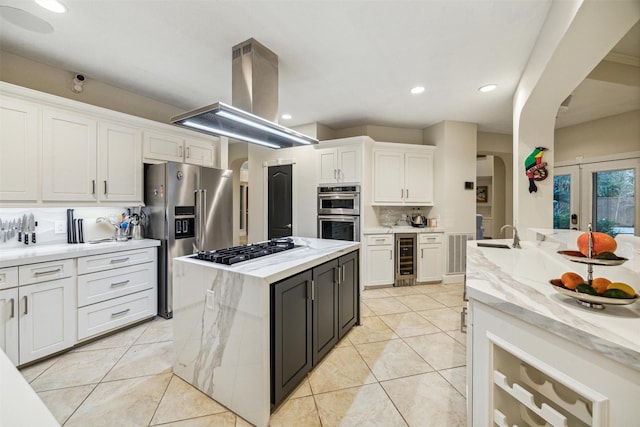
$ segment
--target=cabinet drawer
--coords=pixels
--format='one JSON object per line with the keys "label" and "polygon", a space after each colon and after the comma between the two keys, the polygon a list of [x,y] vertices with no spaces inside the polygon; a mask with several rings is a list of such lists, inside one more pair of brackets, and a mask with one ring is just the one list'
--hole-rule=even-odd
{"label": "cabinet drawer", "polygon": [[118,268],[149,262],[155,261],[156,253],[156,247],[132,250],[78,258],[78,275]]}
{"label": "cabinet drawer", "polygon": [[386,245],[393,244],[393,240],[394,238],[393,234],[385,234],[383,235],[367,235],[366,238],[366,245],[370,246],[381,245]]}
{"label": "cabinet drawer", "polygon": [[153,316],[156,314],[157,303],[155,293],[153,289],[144,291],[103,302],[84,307],[78,309],[78,340],[82,340],[90,337],[128,324],[138,320]]}
{"label": "cabinet drawer", "polygon": [[156,271],[154,263],[147,263],[138,265],[78,276],[78,307],[81,307],[152,288],[155,286]]}
{"label": "cabinet drawer", "polygon": [[9,267],[5,268],[0,268],[0,289],[5,289],[18,286],[18,267]]}
{"label": "cabinet drawer", "polygon": [[419,233],[419,243],[442,243],[443,238],[442,234],[424,233],[421,233],[420,235]]}
{"label": "cabinet drawer", "polygon": [[62,260],[33,264],[19,266],[19,284],[24,285],[49,281],[73,276],[75,273],[75,266],[74,259],[66,259]]}

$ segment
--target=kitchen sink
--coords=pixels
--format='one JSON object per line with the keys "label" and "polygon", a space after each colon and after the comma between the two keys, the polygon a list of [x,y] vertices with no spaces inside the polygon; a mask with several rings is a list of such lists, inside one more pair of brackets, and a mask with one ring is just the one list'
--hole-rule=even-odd
{"label": "kitchen sink", "polygon": [[480,247],[496,248],[507,249],[512,249],[509,245],[501,243],[495,243],[481,242],[477,242],[477,246]]}

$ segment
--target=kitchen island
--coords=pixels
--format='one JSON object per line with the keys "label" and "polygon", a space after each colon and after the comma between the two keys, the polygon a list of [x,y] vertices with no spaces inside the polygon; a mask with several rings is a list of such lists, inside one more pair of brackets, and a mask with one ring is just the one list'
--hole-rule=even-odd
{"label": "kitchen island", "polygon": [[[358,242],[294,237],[295,249],[231,265],[220,264],[199,260],[191,256],[176,258],[174,262],[174,373],[258,427],[268,425],[272,406],[278,403],[278,390],[286,392],[294,387],[300,377],[294,375],[284,383],[288,363],[304,374],[314,363],[315,345],[324,334],[318,332],[317,324],[309,325],[320,314],[319,305],[324,295],[330,294],[339,299],[334,306],[336,313],[335,337],[327,343],[337,342],[340,330],[345,331],[359,320],[359,279],[357,259]],[[278,350],[283,348],[293,335],[303,341],[301,352],[288,351],[286,361],[279,360]],[[352,318],[338,321],[343,312],[349,314],[349,301],[353,303]],[[278,308],[282,302],[294,304],[288,309]],[[297,354],[304,355],[305,360],[297,361]],[[323,286],[324,279],[329,279],[329,288]],[[288,328],[292,329],[285,337],[281,334]],[[352,298],[343,291],[351,290]],[[352,262],[345,266],[342,260]]]}
{"label": "kitchen island", "polygon": [[[560,250],[574,249],[575,233],[557,234],[538,233],[541,241],[521,241],[522,249],[478,247],[476,241],[468,242],[466,288],[469,299],[468,338],[468,416],[470,426],[503,425],[569,425],[618,426],[637,425],[640,414],[637,400],[640,395],[640,303],[625,305],[608,305],[602,310],[580,306],[575,298],[558,293],[548,281],[560,277],[564,272],[573,271],[586,278],[587,265],[569,261],[556,252]],[[637,291],[640,279],[632,250],[623,255],[631,259],[621,266],[594,266],[594,277],[603,277],[631,284]],[[492,243],[512,244],[507,240],[491,240]]]}

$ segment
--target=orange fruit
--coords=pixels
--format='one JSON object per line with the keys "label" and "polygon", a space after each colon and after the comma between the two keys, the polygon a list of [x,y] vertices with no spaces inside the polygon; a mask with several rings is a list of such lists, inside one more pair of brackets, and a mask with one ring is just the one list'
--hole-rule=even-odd
{"label": "orange fruit", "polygon": [[[592,258],[602,252],[609,252],[613,253],[617,247],[617,243],[614,238],[605,233],[597,232],[592,232],[593,246]],[[588,256],[588,233],[583,233],[578,237],[577,242],[578,249],[584,256]]]}
{"label": "orange fruit", "polygon": [[611,281],[605,278],[599,278],[601,277],[593,279],[591,284],[592,286],[597,292],[600,296],[605,290],[607,290],[609,286],[611,283]]}
{"label": "orange fruit", "polygon": [[578,274],[573,272],[566,272],[562,274],[561,279],[563,286],[568,289],[574,290],[579,284],[584,283],[584,279]]}

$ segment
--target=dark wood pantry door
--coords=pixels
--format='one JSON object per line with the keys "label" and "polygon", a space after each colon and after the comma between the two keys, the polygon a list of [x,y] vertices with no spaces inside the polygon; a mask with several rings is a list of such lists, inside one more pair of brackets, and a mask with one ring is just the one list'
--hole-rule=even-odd
{"label": "dark wood pantry door", "polygon": [[292,165],[284,165],[272,166],[268,168],[268,239],[290,236],[292,235]]}

